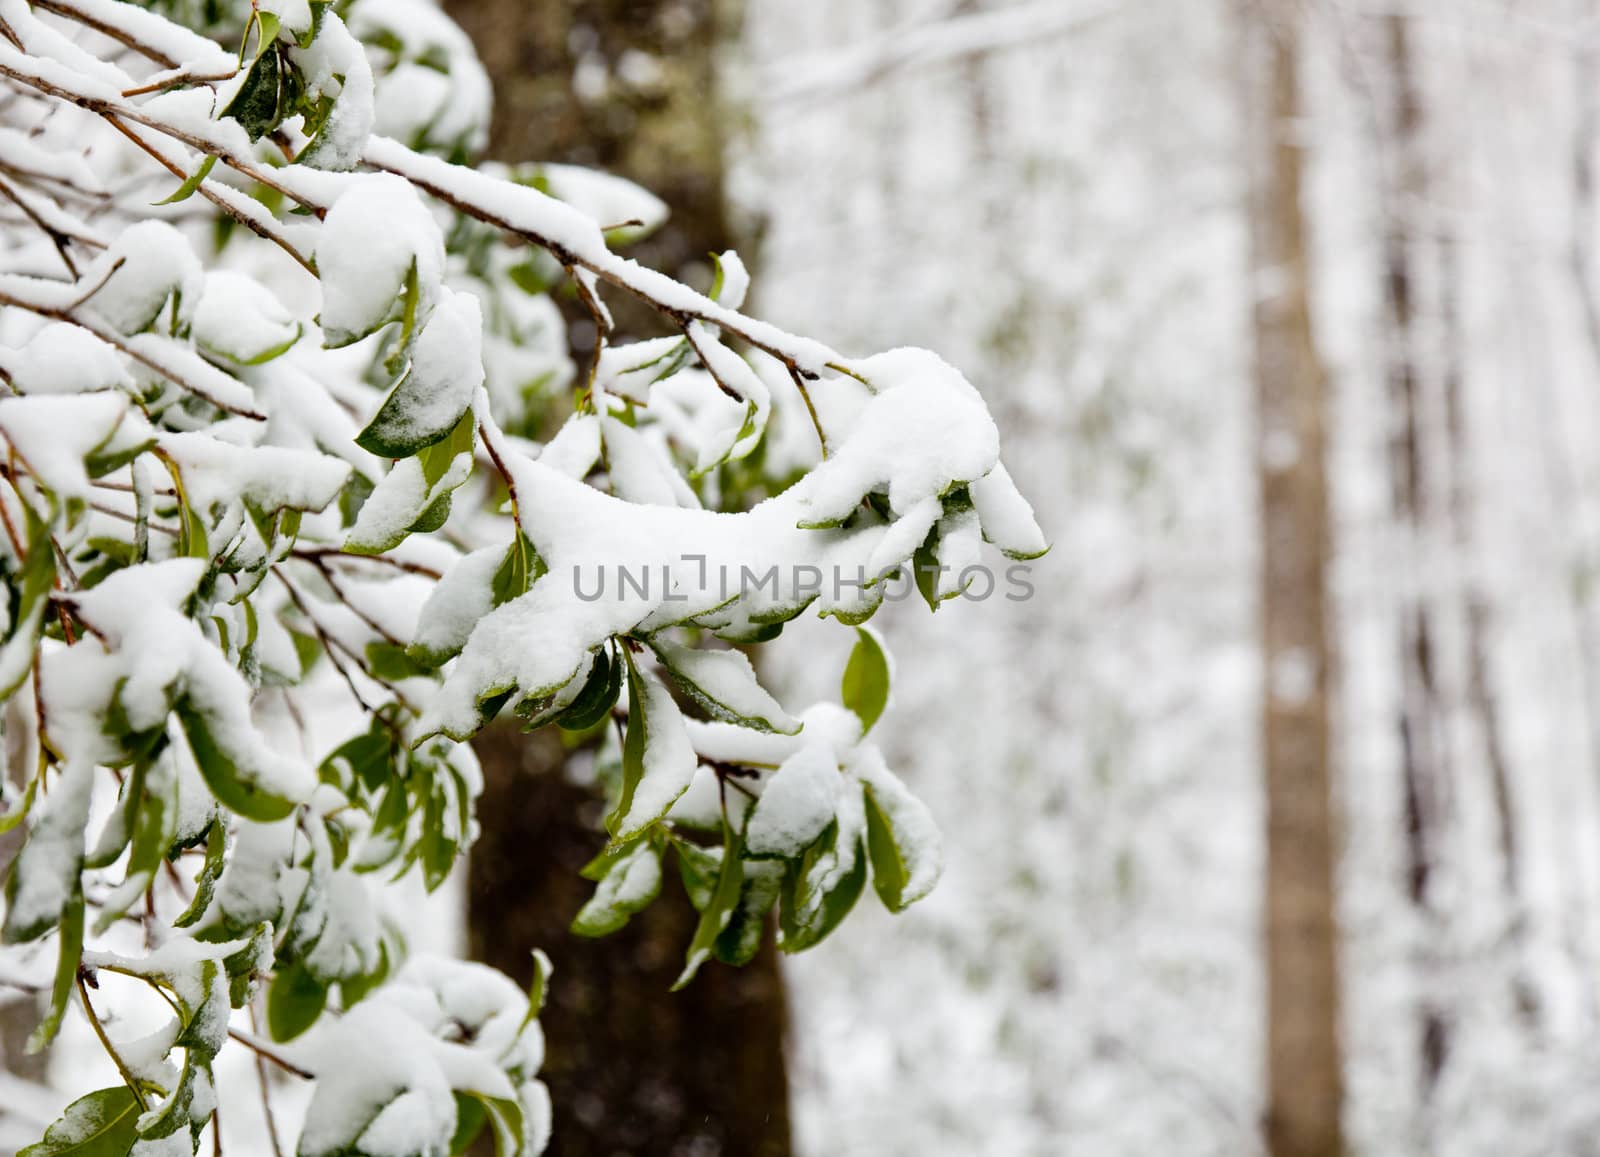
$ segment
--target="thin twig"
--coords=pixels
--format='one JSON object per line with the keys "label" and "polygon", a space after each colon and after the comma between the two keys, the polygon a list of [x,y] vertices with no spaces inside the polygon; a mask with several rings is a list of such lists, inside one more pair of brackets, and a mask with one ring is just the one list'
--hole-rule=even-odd
{"label": "thin twig", "polygon": [[327,206],[285,184],[260,165],[235,153],[220,142],[168,123],[145,112],[141,108],[69,88],[45,76],[5,62],[0,51],[0,75],[55,99],[76,105],[98,115],[114,125],[119,119],[133,122],[177,141],[203,154],[216,157],[220,162],[311,212],[320,219],[326,214]]}
{"label": "thin twig", "polygon": [[[278,246],[308,272],[315,275],[316,271],[310,259],[282,234],[233,204],[202,178],[195,191],[233,219],[260,237]],[[181,167],[167,158],[114,115],[104,117],[109,124],[153,159],[181,182],[187,182],[191,177]]]}
{"label": "thin twig", "polygon": [[265,1042],[254,1035],[230,1026],[228,1030],[229,1036],[253,1051],[259,1056],[297,1077],[307,1080],[315,1080],[314,1074],[295,1064],[277,1052]]}
{"label": "thin twig", "polygon": [[291,599],[307,620],[317,636],[330,663],[345,682],[353,698],[364,711],[380,721],[392,733],[398,736],[398,729],[387,716],[366,701],[353,677],[336,652],[340,650],[363,667],[363,672],[390,689],[404,705],[404,700],[392,685],[371,675],[361,658],[323,627],[293,584],[276,566],[270,571],[284,587]]}
{"label": "thin twig", "polygon": [[196,74],[186,70],[175,71],[169,70],[160,74],[143,84],[122,91],[122,95],[125,99],[187,84],[202,84],[209,85],[228,81],[237,76],[237,71],[225,74]]}
{"label": "thin twig", "polygon": [[266,414],[224,402],[205,388],[197,385],[133,344],[110,326],[89,317],[78,316],[72,307],[64,308],[26,299],[0,290],[0,305],[7,305],[50,319],[76,326],[89,332],[125,355],[142,364],[181,389],[222,410],[257,421],[266,421]]}
{"label": "thin twig", "polygon": [[139,1083],[111,1042],[89,998],[83,970],[80,968],[76,979],[77,989],[88,1020],[95,1034],[125,1083],[132,1093],[141,1111],[148,1111],[148,1104]]}
{"label": "thin twig", "polygon": [[354,554],[331,548],[296,548],[291,553],[291,557],[312,561],[323,559],[341,562],[366,562],[383,565],[408,573],[438,580],[443,577],[442,572],[422,564],[395,558],[386,554]]}
{"label": "thin twig", "polygon": [[499,432],[491,430],[488,424],[480,422],[478,427],[480,436],[490,460],[507,487],[509,500],[512,508],[513,518],[520,522],[518,515],[520,510],[516,485],[515,481],[494,444],[494,435]]}
{"label": "thin twig", "polygon": [[328,584],[337,598],[367,626],[389,644],[403,649],[405,644],[358,606],[348,595],[337,579],[331,568],[319,558],[309,560]]}
{"label": "thin twig", "polygon": [[7,182],[0,180],[0,195],[14,204],[51,242],[74,280],[78,279],[79,271],[68,249],[68,242],[74,239],[47,223],[39,213],[23,199],[19,192],[10,186]]}
{"label": "thin twig", "polygon": [[[268,1138],[275,1157],[285,1157],[271,1104],[270,1089],[265,1057],[257,1050],[254,1060],[260,1095],[262,1111],[266,1123]],[[254,1000],[249,1005],[249,1013],[253,1030],[258,1036],[260,1031],[259,1019]]]}

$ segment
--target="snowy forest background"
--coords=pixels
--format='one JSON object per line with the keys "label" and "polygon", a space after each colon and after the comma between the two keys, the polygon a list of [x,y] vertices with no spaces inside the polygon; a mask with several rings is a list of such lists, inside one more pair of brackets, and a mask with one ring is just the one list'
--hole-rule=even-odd
{"label": "snowy forest background", "polygon": [[[445,5],[473,33],[501,90],[495,147],[509,155],[609,163],[662,194],[685,221],[736,241],[754,268],[762,315],[851,351],[922,344],[961,366],[991,401],[1013,472],[1052,541],[1031,601],[888,608],[899,667],[883,745],[945,830],[947,873],[930,900],[897,918],[865,913],[820,948],[785,962],[789,1105],[756,1104],[768,1123],[792,1116],[793,1151],[809,1155],[1264,1154],[1270,1056],[1262,916],[1267,854],[1260,702],[1296,691],[1305,674],[1261,658],[1259,468],[1297,465],[1297,446],[1259,436],[1253,309],[1295,272],[1262,267],[1250,244],[1261,98],[1251,54],[1280,28],[1251,0],[745,0],[742,12],[690,0],[534,5],[461,0]],[[1581,1157],[1600,1147],[1600,314],[1598,7],[1589,0],[1320,0],[1295,5],[1299,114],[1284,127],[1304,167],[1305,288],[1328,409],[1333,765],[1343,1122],[1350,1153]],[[795,629],[768,673],[799,704],[836,683],[843,643]],[[8,1145],[32,1140],[60,1106],[37,1071],[0,1085]],[[460,893],[414,917],[418,937],[461,952],[484,945],[462,927]],[[634,150],[640,107],[661,110],[665,146]],[[243,1111],[226,1124],[230,1153],[266,1151]],[[56,1079],[89,1056],[68,1037]],[[597,125],[610,146],[582,155]],[[555,1154],[564,1148],[559,1078]]]}
{"label": "snowy forest background", "polygon": [[[746,33],[761,116],[749,196],[766,211],[767,308],[861,344],[938,343],[986,389],[1055,551],[1038,565],[1040,597],[1024,605],[905,617],[895,751],[947,828],[949,873],[924,910],[829,943],[791,966],[799,1048],[799,1131],[806,1152],[1239,1153],[1258,1151],[1264,1066],[1260,902],[1264,821],[1258,732],[1257,529],[1250,331],[1246,117],[1239,8],[1214,3],[956,5],[753,4]],[[1600,660],[1594,599],[1600,339],[1595,310],[1596,7],[1587,3],[1420,3],[1308,3],[1300,42],[1313,323],[1328,377],[1337,671],[1333,722],[1348,1144],[1360,1154],[1595,1153],[1597,849],[1600,845]],[[1401,231],[1425,254],[1409,344],[1420,369],[1421,512],[1397,511],[1393,444],[1404,428],[1389,369],[1397,343],[1387,249]],[[1434,743],[1422,777],[1427,895],[1413,894],[1418,828],[1400,736],[1422,697]],[[1419,697],[1400,642],[1404,609],[1420,601],[1435,610],[1433,693]],[[1440,1070],[1431,1077],[1417,1024],[1435,1006],[1450,1033]],[[1408,33],[1409,81],[1397,80],[1393,22]],[[1409,135],[1395,116],[1401,82],[1417,106]],[[871,271],[839,279],[846,255]]]}

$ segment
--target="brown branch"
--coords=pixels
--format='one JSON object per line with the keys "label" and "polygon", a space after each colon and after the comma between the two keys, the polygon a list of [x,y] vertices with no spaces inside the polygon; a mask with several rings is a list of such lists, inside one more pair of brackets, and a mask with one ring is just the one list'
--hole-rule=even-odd
{"label": "brown branch", "polygon": [[251,1034],[229,1027],[228,1036],[251,1049],[257,1056],[269,1061],[286,1072],[305,1080],[315,1080],[315,1075],[287,1059]]}
{"label": "brown branch", "polygon": [[[230,217],[260,237],[278,246],[308,272],[315,276],[316,270],[310,259],[285,237],[252,215],[241,210],[202,179],[196,189],[199,194]],[[181,167],[163,155],[115,116],[106,115],[105,120],[115,129],[142,150],[181,182],[189,181],[190,177]]]}
{"label": "brown branch", "polygon": [[85,330],[179,387],[221,410],[258,421],[266,421],[266,415],[257,411],[228,404],[215,396],[206,389],[186,380],[167,366],[133,346],[126,338],[107,325],[74,315],[77,304],[63,308],[21,298],[0,289],[0,304],[22,309],[39,316],[73,325]]}
{"label": "brown branch", "polygon": [[[409,166],[395,166],[375,160],[369,153],[362,161],[370,168],[397,175],[444,204],[469,217],[545,249],[565,267],[582,267],[610,284],[626,291],[682,329],[692,320],[715,326],[776,358],[792,372],[805,373],[800,357],[782,344],[783,337],[800,344],[802,340],[762,324],[738,311],[717,306],[709,299],[694,295],[704,305],[676,306],[662,302],[625,270],[640,270],[632,263],[617,261],[614,269],[611,264],[578,253],[539,232],[520,227],[495,211],[460,196]],[[764,338],[759,335],[763,330],[776,336]]]}
{"label": "brown branch", "polygon": [[143,126],[179,142],[203,154],[216,157],[220,162],[310,211],[320,219],[326,212],[327,207],[286,185],[253,161],[245,159],[218,142],[162,121],[137,107],[68,88],[43,76],[0,60],[0,75],[43,94],[93,112],[109,121],[123,119]]}
{"label": "brown branch", "polygon": [[0,196],[13,203],[51,242],[74,280],[80,277],[79,271],[68,249],[68,242],[74,239],[87,244],[86,239],[71,237],[47,223],[37,210],[27,203],[16,189],[4,181],[0,179]]}
{"label": "brown branch", "polygon": [[32,6],[72,20],[106,36],[137,52],[166,69],[178,68],[178,63],[154,47],[142,42],[120,25],[95,18],[72,5],[55,0],[33,0]]}
{"label": "brown branch", "polygon": [[370,555],[349,553],[332,548],[295,548],[291,553],[291,557],[309,560],[325,559],[340,562],[366,562],[383,565],[406,573],[415,574],[435,580],[441,579],[444,575],[440,571],[422,564],[394,558],[385,554]]}

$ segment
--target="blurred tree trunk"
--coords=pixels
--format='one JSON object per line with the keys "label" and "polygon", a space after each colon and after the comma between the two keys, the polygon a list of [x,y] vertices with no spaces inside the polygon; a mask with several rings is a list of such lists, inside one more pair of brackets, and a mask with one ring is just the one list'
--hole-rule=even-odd
{"label": "blurred tree trunk", "polygon": [[[531,4],[521,0],[445,0],[445,8],[472,38],[494,85],[495,101],[489,153],[498,160],[563,162],[595,167],[638,182],[669,204],[672,216],[665,227],[627,251],[643,264],[709,286],[708,252],[729,247],[734,241],[724,189],[724,153],[733,112],[719,100],[716,66],[718,52],[735,38],[740,0],[553,0]],[[620,293],[610,300],[620,333],[665,332],[654,313]]]}
{"label": "blurred tree trunk", "polygon": [[[557,970],[542,1021],[549,1045],[544,1074],[556,1105],[553,1152],[572,1157],[663,1156],[787,1157],[790,1151],[783,988],[772,943],[744,970],[712,965],[684,992],[671,993],[696,916],[670,871],[662,897],[618,934],[597,941],[574,937],[567,927],[594,887],[577,873],[604,845],[597,792],[565,775],[567,753],[554,729],[525,736],[513,727],[497,725],[476,742],[486,780],[478,815],[483,832],[470,857],[468,880],[469,951],[473,957],[526,980],[534,947],[547,951]],[[708,254],[733,245],[723,185],[724,126],[714,83],[714,54],[727,35],[715,0],[583,0],[529,5],[522,0],[449,0],[445,6],[473,38],[497,90],[490,151],[497,159],[558,161],[596,166],[637,181],[664,199],[672,209],[668,225],[628,254],[677,276],[709,280]],[[661,332],[654,315],[619,296],[610,301],[622,336]],[[570,315],[580,335],[588,315],[578,306]]]}
{"label": "blurred tree trunk", "polygon": [[1251,164],[1251,261],[1262,539],[1261,567],[1263,691],[1261,713],[1267,816],[1265,903],[1268,1097],[1266,1135],[1272,1157],[1338,1157],[1343,1151],[1341,1120],[1343,1085],[1340,1042],[1329,721],[1333,659],[1328,618],[1329,505],[1325,464],[1326,386],[1312,330],[1306,228],[1302,207],[1302,132],[1298,61],[1301,11],[1296,3],[1246,3],[1244,7],[1247,140]]}
{"label": "blurred tree trunk", "polygon": [[1423,980],[1418,1011],[1418,1041],[1422,1099],[1427,1104],[1448,1057],[1451,1022],[1429,982],[1437,972],[1437,945],[1444,918],[1438,903],[1438,870],[1448,802],[1448,723],[1442,697],[1436,595],[1428,587],[1439,571],[1434,511],[1430,492],[1426,382],[1418,335],[1418,242],[1410,223],[1426,192],[1427,177],[1421,142],[1422,110],[1412,62],[1407,18],[1393,14],[1383,19],[1392,105],[1389,126],[1391,149],[1385,253],[1385,281],[1388,322],[1388,383],[1390,422],[1391,506],[1406,545],[1406,564],[1400,568],[1399,651],[1402,690],[1397,720],[1402,766],[1404,840],[1407,851],[1407,896],[1418,917],[1418,957]]}

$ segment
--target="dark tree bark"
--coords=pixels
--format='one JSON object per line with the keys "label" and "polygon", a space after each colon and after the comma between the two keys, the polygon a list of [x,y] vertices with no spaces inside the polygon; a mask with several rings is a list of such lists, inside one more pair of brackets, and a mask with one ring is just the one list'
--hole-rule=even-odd
{"label": "dark tree bark", "polygon": [[[473,957],[526,980],[536,946],[549,953],[556,970],[542,1021],[549,1045],[544,1075],[556,1106],[552,1153],[573,1157],[649,1154],[653,1157],[786,1157],[790,1152],[783,988],[772,943],[744,970],[710,964],[686,991],[671,994],[696,917],[670,869],[661,898],[620,933],[595,941],[572,936],[567,927],[594,888],[577,873],[603,846],[600,798],[564,775],[567,754],[554,730],[524,736],[511,727],[494,727],[475,743],[486,777],[479,813],[482,834],[470,857],[468,880],[469,949]],[[669,203],[669,224],[628,255],[689,280],[709,280],[708,254],[734,245],[723,187],[723,118],[714,81],[714,52],[724,37],[717,0],[592,0],[531,4],[521,0],[451,0],[445,6],[474,39],[497,90],[490,152],[499,159],[557,161],[596,166],[644,185]],[[609,299],[622,337],[662,332],[656,316],[619,296]],[[569,302],[576,334],[589,324],[586,311]],[[579,70],[606,83],[574,84]]]}
{"label": "dark tree bark", "polygon": [[1267,816],[1267,863],[1265,901],[1268,1096],[1266,1138],[1271,1157],[1341,1157],[1343,1080],[1339,1024],[1340,994],[1334,883],[1335,852],[1329,722],[1334,663],[1328,592],[1330,516],[1325,458],[1326,376],[1312,331],[1306,226],[1302,205],[1303,149],[1299,67],[1300,7],[1293,2],[1248,2],[1244,4],[1247,141],[1251,162],[1251,272],[1256,291],[1253,324],[1259,445],[1258,474],[1262,524],[1261,566],[1263,693],[1261,716]]}
{"label": "dark tree bark", "polygon": [[561,773],[566,754],[552,730],[523,735],[512,726],[495,726],[475,743],[486,775],[479,812],[483,830],[469,866],[469,953],[514,976],[527,977],[533,947],[543,947],[556,968],[542,1020],[549,1052],[543,1073],[555,1105],[555,1138],[550,1152],[567,1157],[658,1154],[662,1157],[786,1157],[790,1151],[786,1075],[782,1048],[785,1014],[782,988],[771,940],[744,970],[709,964],[684,992],[667,992],[681,968],[696,916],[670,869],[660,898],[619,933],[597,941],[573,937],[566,928],[594,888],[577,873],[601,848],[598,799]]}
{"label": "dark tree bark", "polygon": [[[716,82],[716,52],[732,35],[734,0],[554,0],[531,4],[521,0],[447,0],[445,7],[472,38],[495,86],[495,109],[490,138],[490,155],[505,161],[556,161],[592,166],[634,180],[664,200],[673,212],[668,226],[628,250],[642,264],[709,285],[708,253],[734,243],[724,189],[723,152],[731,113],[724,110]],[[660,318],[645,307],[617,294],[610,302],[621,333],[665,333]]]}

